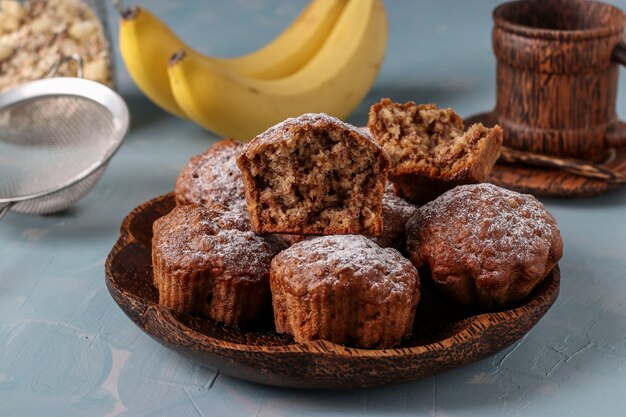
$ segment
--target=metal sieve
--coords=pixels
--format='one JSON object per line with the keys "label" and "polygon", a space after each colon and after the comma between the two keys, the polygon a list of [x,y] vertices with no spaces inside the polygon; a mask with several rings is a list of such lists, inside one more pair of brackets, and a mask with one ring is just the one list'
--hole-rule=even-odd
{"label": "metal sieve", "polygon": [[[114,91],[102,84],[80,78],[60,77],[39,80],[26,83],[0,94],[0,218],[10,209],[19,213],[42,214],[63,210],[71,206],[86,194],[96,183],[103,173],[109,160],[120,146],[127,132],[129,123],[129,112],[124,100]],[[72,56],[63,59],[77,61],[79,77],[82,71],[82,59]],[[60,61],[51,72],[56,72]]]}

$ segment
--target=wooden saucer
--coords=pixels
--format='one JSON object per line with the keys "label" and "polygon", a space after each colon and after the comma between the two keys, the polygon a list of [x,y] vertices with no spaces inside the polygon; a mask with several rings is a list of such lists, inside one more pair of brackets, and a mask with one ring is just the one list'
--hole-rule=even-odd
{"label": "wooden saucer", "polygon": [[473,362],[494,354],[518,340],[536,324],[555,301],[559,293],[560,273],[557,266],[522,304],[506,310],[483,312],[460,309],[437,296],[422,275],[422,298],[417,311],[413,335],[397,348],[382,350],[369,350],[346,347],[325,341],[297,344],[288,336],[274,333],[271,318],[257,328],[246,331],[220,325],[214,321],[175,313],[158,305],[158,294],[152,283],[151,244],[153,221],[172,210],[175,205],[173,194],[167,194],[146,202],[132,211],[121,224],[121,235],[106,260],[106,285],[114,300],[137,326],[161,344],[198,362],[228,375],[260,383],[288,387],[328,389],[351,389],[414,380]]}
{"label": "wooden saucer", "polygon": [[[520,192],[533,194],[538,196],[553,197],[590,197],[602,194],[619,188],[620,184],[583,177],[555,169],[522,165],[511,165],[497,164],[492,171],[490,181],[496,185]],[[615,150],[615,155],[601,165],[622,174],[626,175],[626,146]],[[464,124],[469,125],[480,122],[490,127],[498,122],[494,112],[489,112],[475,115],[466,119]],[[617,129],[626,129],[626,123],[620,122]]]}

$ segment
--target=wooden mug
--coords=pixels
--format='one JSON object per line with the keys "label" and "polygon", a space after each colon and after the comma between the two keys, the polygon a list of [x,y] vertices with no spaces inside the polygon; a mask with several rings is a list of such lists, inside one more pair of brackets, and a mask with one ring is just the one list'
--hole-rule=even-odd
{"label": "wooden mug", "polygon": [[543,154],[597,161],[601,160],[607,147],[623,146],[626,132],[616,132],[618,121],[615,108],[619,64],[626,65],[626,45],[624,38],[625,15],[619,8],[588,0],[521,0],[502,4],[494,10],[493,48],[497,61],[497,98],[496,111],[498,122],[505,129],[505,144],[511,147]]}

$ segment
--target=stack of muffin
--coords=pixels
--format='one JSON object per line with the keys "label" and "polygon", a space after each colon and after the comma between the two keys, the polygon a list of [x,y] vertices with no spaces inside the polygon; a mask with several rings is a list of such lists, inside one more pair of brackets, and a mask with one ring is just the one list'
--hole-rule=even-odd
{"label": "stack of muffin", "polygon": [[474,125],[465,132],[462,120],[450,109],[438,109],[435,105],[398,104],[385,99],[371,108],[368,132],[322,114],[308,114],[279,123],[245,145],[230,139],[217,143],[206,152],[193,158],[177,179],[175,189],[177,208],[154,223],[153,251],[154,281],[162,305],[180,312],[203,316],[230,325],[249,328],[272,312],[277,332],[292,334],[297,343],[318,339],[367,348],[385,348],[397,345],[412,331],[415,312],[421,296],[418,268],[422,268],[442,294],[462,305],[499,308],[524,299],[556,264],[562,253],[562,241],[554,218],[534,197],[516,193],[485,183],[501,149],[502,129]]}

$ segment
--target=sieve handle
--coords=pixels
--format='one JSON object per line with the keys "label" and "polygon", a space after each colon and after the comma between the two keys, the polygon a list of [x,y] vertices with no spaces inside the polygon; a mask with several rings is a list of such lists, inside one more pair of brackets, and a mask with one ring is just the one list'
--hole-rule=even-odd
{"label": "sieve handle", "polygon": [[9,210],[13,203],[3,203],[5,204],[0,204],[0,221],[4,216]]}
{"label": "sieve handle", "polygon": [[84,71],[83,70],[84,64],[83,59],[80,55],[76,54],[69,54],[71,55],[64,56],[56,62],[49,72],[47,76],[49,78],[56,76],[61,65],[67,62],[74,61],[77,65],[77,78],[83,78]]}

